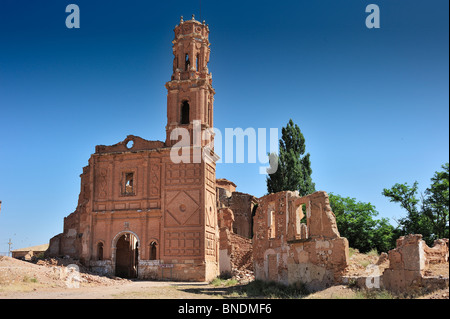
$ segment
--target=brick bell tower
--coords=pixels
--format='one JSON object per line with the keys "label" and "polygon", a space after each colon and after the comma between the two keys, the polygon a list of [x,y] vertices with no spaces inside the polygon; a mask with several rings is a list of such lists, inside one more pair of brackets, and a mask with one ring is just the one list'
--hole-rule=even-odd
{"label": "brick bell tower", "polygon": [[[201,132],[208,128],[213,128],[213,104],[215,91],[212,87],[212,76],[207,67],[210,55],[209,30],[208,25],[195,20],[193,15],[191,20],[184,21],[182,16],[180,22],[174,29],[175,37],[173,41],[173,52],[174,56],[173,65],[173,73],[171,77],[171,81],[167,82],[165,86],[168,90],[167,99],[167,109],[166,146],[172,146],[180,140],[180,138],[171,140],[171,132],[176,128],[186,128],[189,132],[191,146],[194,138],[193,130],[194,126],[194,121],[199,121]],[[201,146],[207,145],[207,141],[202,141]]]}

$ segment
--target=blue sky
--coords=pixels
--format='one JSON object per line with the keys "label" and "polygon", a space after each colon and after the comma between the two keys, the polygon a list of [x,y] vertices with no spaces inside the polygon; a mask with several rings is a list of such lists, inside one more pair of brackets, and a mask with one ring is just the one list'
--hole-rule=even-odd
{"label": "blue sky", "polygon": [[[316,189],[351,197],[374,204],[382,217],[397,218],[404,216],[404,212],[381,195],[382,189],[399,182],[412,183],[417,180],[422,191],[429,185],[430,178],[449,158],[449,15],[449,2],[445,0],[409,0],[233,1],[203,1],[201,5],[202,17],[210,27],[211,57],[209,65],[215,90],[214,119],[216,128],[281,128],[292,118],[299,126],[306,139],[306,150],[310,153]],[[63,218],[76,209],[80,185],[79,175],[98,144],[112,145],[132,134],[151,140],[165,140],[166,90],[164,86],[172,72],[172,49],[173,29],[182,15],[188,20],[194,13],[199,21],[199,1],[165,1],[1,0],[0,5],[0,173],[0,252],[8,251],[7,241],[11,237],[14,248],[42,244],[63,230]],[[259,164],[224,164],[217,165],[217,177],[230,179],[236,183],[239,191],[261,196],[266,193],[265,176],[259,174]],[[369,29],[365,27],[366,5],[376,3],[381,11],[381,29]],[[69,29],[65,27],[66,5],[76,3],[80,9],[80,29]]]}

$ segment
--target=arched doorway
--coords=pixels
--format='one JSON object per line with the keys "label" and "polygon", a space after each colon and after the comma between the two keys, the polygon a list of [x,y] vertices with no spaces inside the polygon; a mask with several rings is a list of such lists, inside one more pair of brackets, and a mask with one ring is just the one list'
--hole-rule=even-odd
{"label": "arched doorway", "polygon": [[115,275],[119,277],[126,278],[136,278],[138,274],[139,247],[139,241],[137,237],[134,233],[130,232],[123,232],[116,235],[113,243],[115,247]]}

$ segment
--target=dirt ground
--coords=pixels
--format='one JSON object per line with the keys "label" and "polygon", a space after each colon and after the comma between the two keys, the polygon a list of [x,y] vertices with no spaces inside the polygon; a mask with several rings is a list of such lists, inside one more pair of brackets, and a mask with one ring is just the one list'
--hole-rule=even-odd
{"label": "dirt ground", "polygon": [[143,281],[129,281],[125,283],[102,286],[82,286],[79,288],[51,288],[43,287],[25,291],[0,291],[0,299],[4,298],[13,299],[199,299],[222,298],[219,292],[215,293],[215,289],[207,283],[169,282]]}
{"label": "dirt ground", "polygon": [[80,299],[116,299],[138,298],[171,299],[186,298],[190,299],[199,298],[221,298],[221,290],[207,283],[152,281],[134,281],[118,278],[110,278],[82,272],[86,269],[77,264],[79,272],[74,275],[70,270],[70,261],[52,260],[36,264],[19,260],[10,257],[0,256],[0,299]]}
{"label": "dirt ground", "polygon": [[[78,265],[80,272],[72,273],[69,264],[74,261],[49,260],[36,264],[2,256],[0,260],[0,299],[145,299],[205,299],[228,298],[243,298],[230,287],[222,286],[215,286],[209,283],[154,281],[134,281],[118,278],[110,278],[87,273],[82,266]],[[343,285],[331,287],[322,291],[308,295],[305,299],[359,299],[368,297]],[[363,272],[367,263],[372,261],[377,262],[377,257],[370,257],[368,262],[366,255],[357,253],[352,255],[349,273]],[[449,289],[445,290],[436,291],[420,298],[431,299],[449,299]],[[437,271],[445,272],[444,266]],[[448,277],[448,263],[446,269]]]}

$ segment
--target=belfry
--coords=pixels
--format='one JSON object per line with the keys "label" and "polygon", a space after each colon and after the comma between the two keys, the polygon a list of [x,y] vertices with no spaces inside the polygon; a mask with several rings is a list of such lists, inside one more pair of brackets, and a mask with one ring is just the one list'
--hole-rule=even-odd
{"label": "belfry", "polygon": [[215,91],[212,87],[212,76],[207,67],[210,55],[210,45],[208,40],[209,32],[208,26],[193,19],[185,22],[182,17],[180,23],[175,29],[175,39],[172,41],[174,58],[173,63],[173,73],[170,81],[165,84],[168,91],[167,98],[167,107],[166,146],[172,146],[177,140],[169,138],[173,129],[181,127],[187,129],[193,138],[193,120],[199,121],[202,130],[213,127],[213,104]]}

